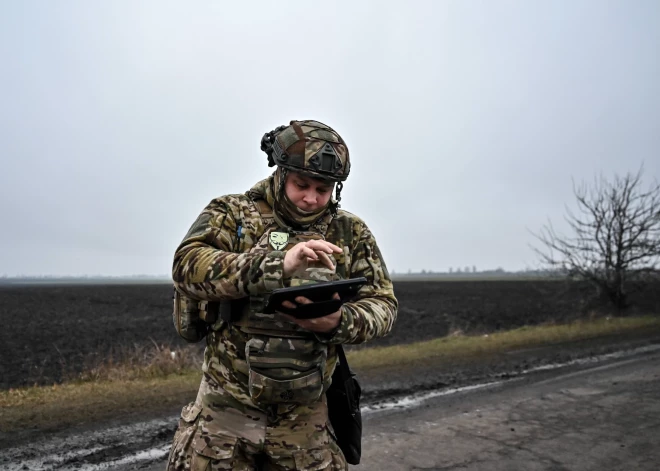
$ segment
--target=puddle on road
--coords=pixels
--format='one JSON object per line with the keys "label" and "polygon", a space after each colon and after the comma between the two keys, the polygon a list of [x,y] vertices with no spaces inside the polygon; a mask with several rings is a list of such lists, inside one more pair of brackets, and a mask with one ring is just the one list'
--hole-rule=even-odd
{"label": "puddle on road", "polygon": [[540,371],[551,370],[568,366],[591,364],[613,359],[623,358],[639,354],[650,353],[660,350],[660,345],[650,345],[627,351],[622,351],[585,358],[577,359],[562,363],[557,363],[537,366],[517,373],[518,376]]}
{"label": "puddle on road", "polygon": [[171,444],[169,443],[160,447],[154,448],[147,450],[140,451],[131,455],[126,456],[116,460],[98,464],[76,467],[75,470],[96,471],[111,469],[118,466],[134,464],[139,462],[146,461],[150,462],[165,458],[169,453]]}
{"label": "puddle on road", "polygon": [[[165,419],[160,419],[129,425],[113,427],[100,431],[90,431],[75,435],[54,438],[24,446],[6,449],[0,452],[0,468],[4,471],[54,471],[107,469],[111,466],[146,460],[156,460],[164,455],[152,455],[165,446],[165,443],[158,443],[157,447],[151,448],[154,442],[152,438],[176,427],[178,416]],[[121,456],[121,450],[127,449],[127,444],[132,444],[134,453]],[[107,461],[100,463],[89,463],[93,461],[99,461],[99,455],[104,453],[108,456]],[[165,453],[170,449],[168,442]]]}
{"label": "puddle on road", "polygon": [[[7,471],[20,471],[33,470],[38,471],[58,469],[66,469],[61,467],[62,463],[74,460],[101,451],[107,447],[92,447],[85,449],[73,450],[56,454],[54,453],[34,459],[27,459],[17,464],[12,462],[8,466]],[[61,444],[59,450],[66,449],[66,444]]]}
{"label": "puddle on road", "polygon": [[[137,441],[136,437],[152,437],[165,428],[173,428],[179,417],[172,417],[168,419],[153,421],[109,429],[104,431],[69,437],[65,440],[59,439],[38,444],[43,457],[34,458],[36,446],[9,449],[0,461],[7,471],[22,471],[27,469],[37,471],[97,471],[144,462],[156,461],[164,458],[169,453],[170,443],[160,443],[156,446],[141,450],[100,463],[84,463],[84,457]],[[457,388],[435,390],[401,397],[375,404],[366,405],[361,408],[363,415],[368,415],[386,411],[412,409],[433,398],[493,387],[534,372],[551,370],[576,365],[582,365],[623,358],[635,355],[660,351],[660,345],[650,345],[632,350],[612,353],[560,363],[542,365],[506,375],[509,379],[488,382]],[[67,448],[68,452],[56,453]],[[33,457],[25,460],[25,456]]]}
{"label": "puddle on road", "polygon": [[446,396],[459,393],[486,388],[501,384],[505,381],[496,381],[457,388],[430,391],[429,392],[406,396],[393,400],[365,406],[361,408],[362,415],[365,415],[397,409],[411,409],[420,406],[423,402],[436,397]]}
{"label": "puddle on road", "polygon": [[365,406],[360,409],[364,415],[396,409],[411,409],[420,406],[423,402],[436,397],[446,396],[458,393],[471,391],[491,387],[539,371],[545,371],[562,368],[570,366],[598,363],[603,361],[622,358],[639,354],[650,353],[660,350],[660,345],[649,345],[651,346],[640,347],[635,350],[615,352],[592,357],[573,360],[567,362],[542,365],[517,372],[503,374],[502,376],[510,379],[484,383],[480,383],[468,386],[457,388],[436,390],[405,396],[388,401]]}

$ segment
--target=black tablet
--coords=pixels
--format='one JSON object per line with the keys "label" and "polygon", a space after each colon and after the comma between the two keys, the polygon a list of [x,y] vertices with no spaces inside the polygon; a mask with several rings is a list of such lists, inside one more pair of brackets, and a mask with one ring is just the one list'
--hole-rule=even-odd
{"label": "black tablet", "polygon": [[[365,277],[350,279],[306,284],[294,287],[276,289],[270,295],[264,313],[284,312],[298,318],[306,319],[320,317],[336,311],[344,303],[355,297],[360,288],[368,282]],[[299,296],[303,296],[311,300],[313,304],[299,305],[294,299]],[[292,309],[281,306],[283,301],[290,301],[298,307]],[[340,300],[333,299],[334,293],[339,293]]]}

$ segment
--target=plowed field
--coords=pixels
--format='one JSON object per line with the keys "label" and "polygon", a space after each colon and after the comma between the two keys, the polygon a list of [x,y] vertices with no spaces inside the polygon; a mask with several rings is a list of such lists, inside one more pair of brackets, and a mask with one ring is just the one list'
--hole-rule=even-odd
{"label": "plowed field", "polygon": [[[166,284],[141,285],[0,286],[0,388],[59,382],[66,375],[86,369],[111,356],[118,358],[138,349],[157,345],[180,346],[186,343],[177,337],[171,322],[171,286]],[[395,291],[400,303],[399,317],[391,334],[387,337],[370,342],[366,346],[398,344],[444,336],[452,332],[479,333],[556,321],[565,321],[592,315],[597,311],[592,300],[593,288],[583,284],[569,284],[558,281],[458,281],[436,282],[404,281],[395,283]],[[644,295],[637,298],[636,313],[660,313],[660,289],[648,289]]]}

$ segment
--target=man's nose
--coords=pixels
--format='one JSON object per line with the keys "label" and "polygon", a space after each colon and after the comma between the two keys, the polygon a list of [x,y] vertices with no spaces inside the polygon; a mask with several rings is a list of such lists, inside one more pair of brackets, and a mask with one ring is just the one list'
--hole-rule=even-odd
{"label": "man's nose", "polygon": [[316,196],[315,192],[310,191],[306,191],[302,200],[308,204],[315,204],[317,199]]}

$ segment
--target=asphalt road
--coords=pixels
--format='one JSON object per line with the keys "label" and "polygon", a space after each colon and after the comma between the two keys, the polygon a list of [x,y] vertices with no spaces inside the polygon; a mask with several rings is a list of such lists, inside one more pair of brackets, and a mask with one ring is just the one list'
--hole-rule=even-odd
{"label": "asphalt road", "polygon": [[432,399],[415,409],[370,415],[365,422],[366,435],[363,442],[363,460],[359,470],[489,470],[561,471],[640,470],[657,471],[660,467],[660,355],[656,353],[559,375],[555,372],[505,383],[497,387]]}

